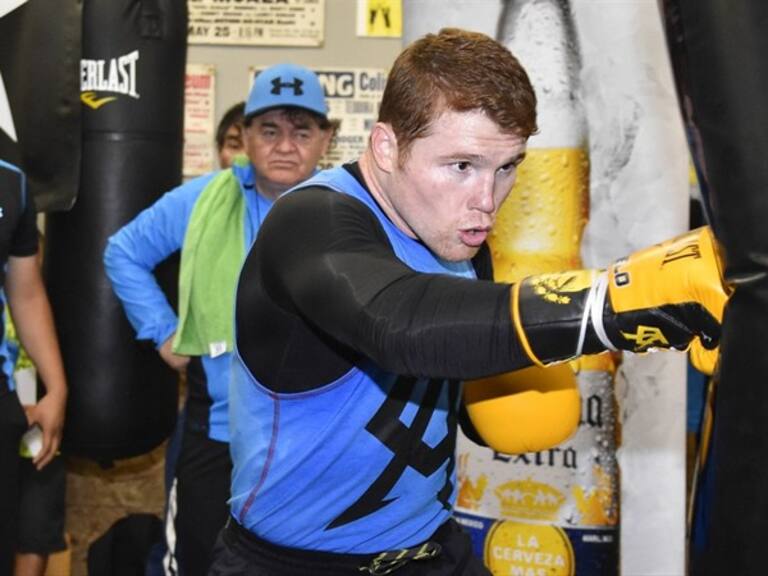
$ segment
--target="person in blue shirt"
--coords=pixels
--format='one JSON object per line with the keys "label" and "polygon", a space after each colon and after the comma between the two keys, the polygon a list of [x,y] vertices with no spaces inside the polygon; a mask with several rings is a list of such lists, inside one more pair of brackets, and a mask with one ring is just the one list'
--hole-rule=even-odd
{"label": "person in blue shirt", "polygon": [[[35,444],[30,445],[29,439],[34,437],[27,436],[22,442],[19,459],[18,537],[16,541],[16,556],[14,576],[44,576],[51,555],[66,550],[65,523],[66,468],[63,456],[58,454],[41,469],[37,469],[32,458]],[[13,379],[18,396],[26,410],[31,408],[37,400],[36,379],[36,370],[26,351],[20,345],[13,319],[5,308],[5,338],[3,354],[14,368]]]}
{"label": "person in blue shirt", "polygon": [[67,392],[66,380],[51,309],[40,271],[38,259],[38,234],[34,201],[28,192],[24,173],[15,166],[0,159],[0,288],[0,314],[4,314],[5,302],[14,320],[19,341],[27,351],[46,389],[46,393],[37,404],[23,409],[20,403],[13,378],[14,353],[6,338],[4,318],[0,318],[0,471],[0,574],[12,574],[19,527],[20,439],[25,431],[36,424],[41,432],[41,444],[31,462],[38,471],[44,470],[54,458],[61,442],[65,415]]}
{"label": "person in blue shirt", "polygon": [[[366,150],[356,162],[320,172],[277,200],[242,266],[235,303],[236,348],[230,399],[232,474],[231,515],[217,540],[209,576],[342,576],[394,574],[398,576],[487,576],[491,574],[473,554],[469,537],[451,516],[457,492],[455,442],[459,423],[473,436],[483,408],[462,405],[462,381],[613,349],[641,351],[651,347],[687,348],[694,341],[713,349],[720,334],[717,318],[725,299],[712,246],[704,236],[651,249],[651,263],[643,269],[635,255],[605,271],[574,271],[530,277],[514,285],[491,281],[487,240],[500,207],[510,193],[530,135],[536,132],[536,98],[525,70],[503,45],[484,35],[454,28],[421,38],[405,49],[393,64]],[[543,393],[510,395],[525,411],[544,413]],[[570,396],[553,418],[578,423],[578,395]],[[527,427],[500,416],[495,425],[507,435],[524,434]],[[675,270],[675,281],[666,283],[656,277],[664,270]],[[712,285],[713,307],[702,306],[706,286]]]}
{"label": "person in blue shirt", "polygon": [[[273,202],[286,190],[311,176],[331,142],[333,133],[323,90],[315,73],[294,64],[278,64],[258,73],[246,102],[243,138],[247,157],[238,158],[230,168],[196,178],[168,192],[109,238],[104,255],[105,270],[139,339],[153,341],[161,357],[171,367],[186,374],[188,390],[181,447],[169,504],[176,507],[176,542],[168,542],[172,563],[178,562],[183,575],[205,574],[216,535],[227,518],[231,462],[229,454],[228,389],[233,341],[232,315],[236,278],[244,258]],[[170,305],[152,274],[156,265],[181,250],[178,314]]]}
{"label": "person in blue shirt", "polygon": [[[147,576],[159,576],[167,574],[165,565],[176,568],[175,550],[170,550],[167,545],[167,541],[175,541],[176,509],[175,490],[173,499],[169,498],[176,476],[176,470],[187,413],[183,409],[179,411],[174,429],[166,445],[164,470],[166,505],[164,514],[165,520],[165,538],[153,546],[147,566]],[[234,164],[235,159],[245,153],[243,138],[245,101],[239,101],[228,108],[222,116],[216,128],[214,141],[220,169],[228,169]]]}

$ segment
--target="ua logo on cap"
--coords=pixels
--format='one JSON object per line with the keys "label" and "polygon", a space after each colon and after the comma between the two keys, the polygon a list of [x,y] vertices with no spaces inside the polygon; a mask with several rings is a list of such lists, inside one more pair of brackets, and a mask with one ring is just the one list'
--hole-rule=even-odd
{"label": "ua logo on cap", "polygon": [[272,81],[272,88],[271,93],[276,95],[280,95],[283,88],[289,88],[293,89],[294,95],[299,96],[303,95],[302,84],[303,86],[303,81],[298,78],[293,77],[293,82],[282,82],[280,77],[275,77]]}

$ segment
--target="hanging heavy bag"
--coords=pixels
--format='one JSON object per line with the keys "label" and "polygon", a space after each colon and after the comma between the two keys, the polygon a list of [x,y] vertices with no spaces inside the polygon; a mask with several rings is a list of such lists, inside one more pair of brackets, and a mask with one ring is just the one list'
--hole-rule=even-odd
{"label": "hanging heavy bag", "polygon": [[768,143],[768,108],[765,104],[765,94],[768,90],[767,37],[764,32],[768,17],[768,5],[758,0],[728,3],[711,0],[664,0],[668,42],[683,111],[688,126],[694,157],[703,169],[700,179],[708,190],[714,229],[726,252],[725,279],[736,288],[725,310],[722,334],[719,380],[714,390],[714,416],[704,438],[711,437],[708,455],[701,461],[691,531],[689,572],[693,576],[718,576],[722,574],[761,574],[765,572],[765,553],[762,535],[768,530],[768,505],[763,494],[768,480],[768,420],[765,416],[768,403],[768,357],[764,351],[768,332],[768,233],[765,223],[768,213],[768,165],[764,159]]}
{"label": "hanging heavy bag", "polygon": [[[80,80],[83,118],[81,184],[76,204],[70,211],[51,215],[47,221],[45,273],[70,388],[63,451],[105,462],[142,454],[160,444],[173,429],[177,408],[177,375],[165,365],[151,345],[138,343],[104,272],[101,258],[108,237],[166,191],[181,182],[184,78],[186,51],[186,2],[182,0],[85,0],[83,8],[83,49]],[[157,276],[171,302],[175,301],[176,262],[157,269]]]}

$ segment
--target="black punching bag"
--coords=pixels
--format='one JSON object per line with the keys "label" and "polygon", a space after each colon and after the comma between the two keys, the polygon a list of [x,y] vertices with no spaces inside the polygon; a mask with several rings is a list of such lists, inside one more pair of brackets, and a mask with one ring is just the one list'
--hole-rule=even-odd
{"label": "black punching bag", "polygon": [[[103,269],[102,258],[107,238],[181,180],[184,81],[186,53],[186,0],[84,0],[81,74],[82,132],[81,186],[74,207],[68,212],[52,214],[47,220],[45,277],[54,312],[70,390],[63,451],[105,463],[145,453],[161,443],[174,427],[177,408],[177,374],[164,364],[151,344],[138,343]],[[177,266],[172,263],[156,271],[169,299],[174,302]]]}
{"label": "black punching bag", "polygon": [[72,207],[79,186],[81,147],[81,116],[79,96],[79,66],[81,55],[82,6],[80,0],[30,0],[24,3],[0,1],[0,158],[16,165],[26,173],[28,190],[33,197],[38,211],[66,210]]}
{"label": "black punching bag", "polygon": [[715,232],[726,250],[726,279],[736,287],[724,314],[719,380],[715,388],[711,447],[698,483],[690,545],[690,576],[754,576],[766,574],[765,536],[768,532],[768,358],[768,152],[768,4],[763,0],[741,0],[732,3],[719,0],[664,0],[664,12],[669,46],[681,101],[693,145],[707,185]]}

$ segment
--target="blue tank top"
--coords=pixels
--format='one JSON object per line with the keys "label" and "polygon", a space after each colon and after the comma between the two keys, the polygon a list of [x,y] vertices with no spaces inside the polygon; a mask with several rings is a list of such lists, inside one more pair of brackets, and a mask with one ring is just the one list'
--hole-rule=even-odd
{"label": "blue tank top", "polygon": [[[342,553],[371,553],[413,546],[426,540],[450,517],[456,493],[454,446],[460,390],[458,384],[389,374],[370,362],[361,363],[336,380],[320,388],[301,393],[283,394],[266,389],[250,374],[236,350],[230,399],[231,449],[234,463],[231,504],[232,515],[240,524],[263,539],[286,547]],[[420,243],[405,235],[391,223],[361,184],[342,167],[319,173],[299,187],[321,186],[358,198],[374,213],[384,229],[397,257],[415,271],[476,277],[471,262],[443,262]],[[384,443],[395,436],[398,440],[399,452]]]}

